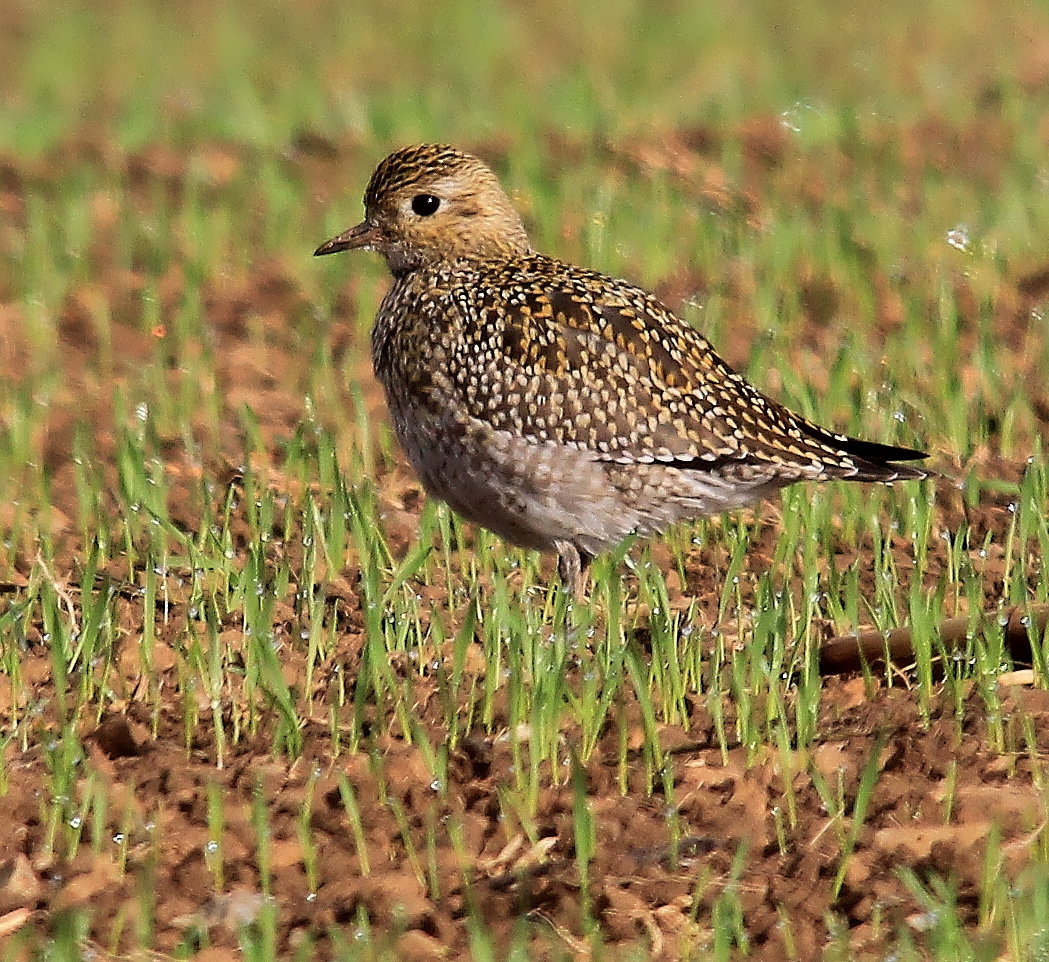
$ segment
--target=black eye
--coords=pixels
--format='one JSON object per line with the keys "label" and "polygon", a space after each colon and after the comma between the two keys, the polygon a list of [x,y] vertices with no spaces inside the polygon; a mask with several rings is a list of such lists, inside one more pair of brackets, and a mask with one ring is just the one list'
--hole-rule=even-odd
{"label": "black eye", "polygon": [[423,217],[433,215],[438,209],[441,202],[440,198],[429,194],[419,194],[414,196],[411,202],[411,206],[414,213]]}

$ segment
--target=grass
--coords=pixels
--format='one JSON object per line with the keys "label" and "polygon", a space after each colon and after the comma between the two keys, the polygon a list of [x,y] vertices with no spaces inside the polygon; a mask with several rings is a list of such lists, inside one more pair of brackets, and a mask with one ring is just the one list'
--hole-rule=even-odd
{"label": "grass", "polygon": [[[854,781],[820,774],[809,754],[833,735],[815,652],[824,635],[911,624],[917,649],[913,671],[866,677],[870,689],[913,691],[915,718],[931,731],[948,703],[959,744],[977,707],[990,749],[1042,771],[1035,710],[1007,717],[997,679],[1006,663],[1000,632],[975,633],[957,659],[941,650],[936,625],[947,616],[1047,602],[1044,425],[1049,356],[1041,243],[1049,223],[1044,150],[1046,15],[1031,4],[942,3],[928,16],[890,2],[880,17],[759,3],[746,18],[719,4],[659,15],[627,2],[520,11],[388,6],[195,4],[192,25],[149,2],[14,5],[0,17],[0,194],[0,318],[9,359],[0,382],[0,667],[4,793],[18,787],[21,759],[43,766],[38,864],[73,864],[86,847],[116,860],[121,876],[147,877],[137,846],[157,846],[85,742],[102,718],[127,712],[224,773],[250,752],[309,769],[293,828],[307,894],[323,891],[325,789],[342,815],[362,878],[373,874],[363,787],[373,781],[407,873],[439,901],[445,850],[466,853],[469,827],[454,810],[460,761],[480,732],[509,757],[498,816],[539,860],[550,831],[550,793],[565,789],[580,900],[575,933],[597,956],[605,949],[597,912],[601,837],[588,778],[607,761],[619,792],[665,803],[672,846],[690,832],[678,748],[708,727],[720,758],[778,772],[777,849],[796,849],[805,797],[820,796],[838,846],[829,873],[838,899],[879,788],[880,734]],[[368,380],[366,332],[386,280],[374,258],[310,260],[316,243],[355,220],[370,167],[394,144],[427,139],[459,141],[487,152],[520,202],[538,247],[661,290],[747,376],[800,412],[855,434],[929,448],[946,479],[885,489],[790,489],[776,505],[679,529],[596,562],[591,605],[569,604],[542,560],[466,528],[443,507],[405,508],[417,499]],[[883,927],[902,957],[958,958],[982,940],[1021,951],[1044,902],[1045,840],[1011,893],[988,855],[978,921],[970,925],[949,882],[906,874],[906,888],[931,919],[926,929]],[[239,817],[251,822],[259,890],[275,885],[268,793],[257,783],[245,816],[224,781],[205,789],[206,871],[216,894],[230,889],[229,839]],[[743,880],[757,856],[742,846],[713,895],[694,898],[684,939],[699,957],[730,958],[748,950]],[[475,958],[567,954],[568,931],[524,914],[509,946],[468,893],[463,910]],[[404,920],[371,918],[361,905],[298,947],[351,959],[393,957]],[[79,909],[22,932],[5,951],[74,956],[95,931]],[[106,952],[160,946],[148,905],[130,912]],[[276,917],[265,913],[235,937],[252,958],[277,956]],[[368,774],[315,783],[314,758],[337,767],[364,757]],[[417,786],[399,787],[393,744],[411,748]],[[1036,681],[1046,685],[1044,644],[1034,639]]]}

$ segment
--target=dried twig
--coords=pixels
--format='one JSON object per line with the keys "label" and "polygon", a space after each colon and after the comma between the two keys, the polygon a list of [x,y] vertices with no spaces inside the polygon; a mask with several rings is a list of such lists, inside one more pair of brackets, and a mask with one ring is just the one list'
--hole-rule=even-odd
{"label": "dried twig", "polygon": [[[864,665],[886,664],[901,665],[912,663],[914,655],[911,627],[903,627],[888,632],[870,631],[835,637],[823,644],[820,649],[820,673],[825,676],[862,670]],[[999,611],[985,612],[979,618],[984,622],[994,619],[1002,625],[1005,644],[1014,662],[1030,663],[1032,652],[1027,618],[1031,619],[1034,629],[1039,633],[1044,632],[1049,621],[1049,606],[1036,606],[1026,609],[1015,606]],[[973,627],[970,617],[966,616],[947,619],[939,625],[939,635],[945,650],[950,651],[962,648]],[[976,623],[977,631],[982,627],[981,621]]]}

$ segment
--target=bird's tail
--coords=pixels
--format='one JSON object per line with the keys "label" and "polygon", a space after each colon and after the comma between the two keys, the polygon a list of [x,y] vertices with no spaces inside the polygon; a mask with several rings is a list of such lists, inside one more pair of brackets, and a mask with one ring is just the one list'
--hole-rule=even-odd
{"label": "bird's tail", "polygon": [[928,456],[926,452],[852,438],[841,439],[836,437],[834,440],[842,451],[851,457],[855,462],[856,472],[848,474],[848,480],[888,483],[896,481],[917,480],[934,476],[936,473],[927,469],[899,463],[924,459]]}

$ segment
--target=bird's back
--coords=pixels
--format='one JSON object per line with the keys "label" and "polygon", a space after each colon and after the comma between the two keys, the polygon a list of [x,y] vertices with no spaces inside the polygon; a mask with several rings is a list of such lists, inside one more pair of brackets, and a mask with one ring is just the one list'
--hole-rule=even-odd
{"label": "bird's back", "polygon": [[654,463],[727,476],[776,475],[785,483],[812,476],[884,481],[925,476],[920,470],[892,462],[920,457],[919,452],[859,441],[823,430],[763,395],[725,364],[701,334],[640,288],[539,254],[490,260],[463,260],[399,279],[380,311],[374,338],[376,368],[387,387],[454,408],[455,416],[539,444],[564,445],[615,464]]}

